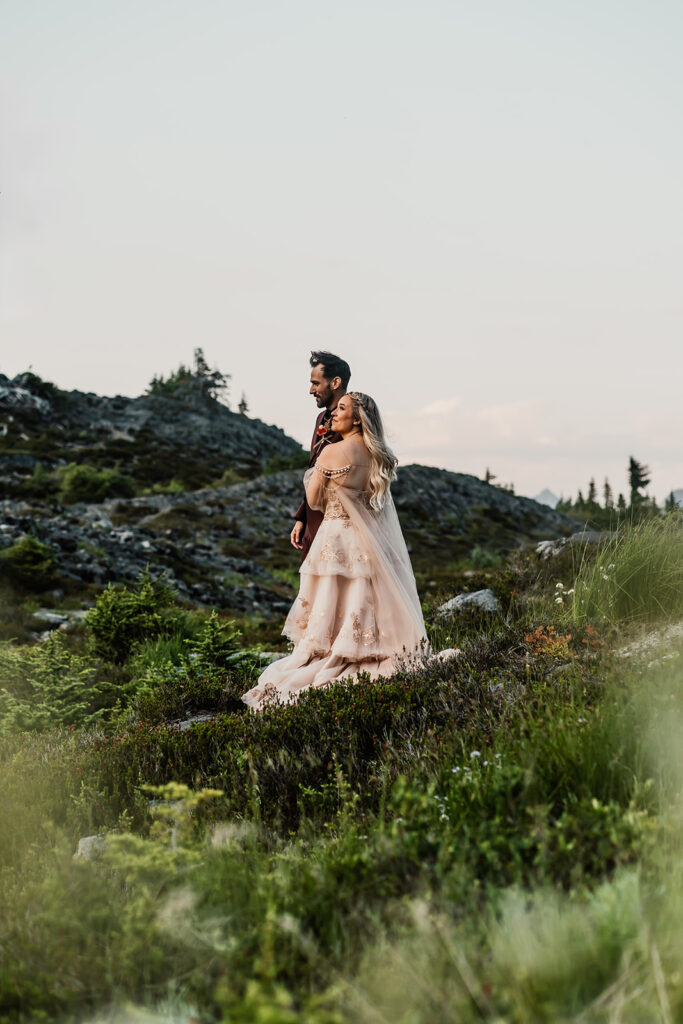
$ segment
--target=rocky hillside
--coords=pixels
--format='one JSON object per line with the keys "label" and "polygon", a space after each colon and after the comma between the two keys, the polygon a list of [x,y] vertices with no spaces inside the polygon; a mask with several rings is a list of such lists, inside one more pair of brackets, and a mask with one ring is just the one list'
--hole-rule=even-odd
{"label": "rocky hillside", "polygon": [[253,478],[273,459],[286,465],[302,457],[301,445],[278,428],[233,412],[221,403],[188,388],[172,396],[147,394],[136,398],[99,396],[76,391],[64,392],[28,372],[11,380],[0,373],[0,497],[30,496],[33,500],[47,498],[59,485],[59,477],[49,475],[71,463],[86,464],[98,470],[115,470],[128,482],[132,493],[145,487],[174,485],[179,489],[202,487],[218,479],[227,471],[237,478]]}
{"label": "rocky hillside", "polygon": [[[8,547],[30,532],[56,551],[62,579],[93,584],[133,580],[147,564],[155,572],[163,571],[176,583],[180,595],[196,603],[214,605],[250,615],[283,615],[292,599],[300,558],[288,542],[292,521],[302,493],[301,471],[284,471],[239,484],[184,493],[110,500],[99,504],[63,506],[25,501],[0,501],[0,547]],[[472,476],[417,465],[401,468],[393,493],[422,593],[447,585],[461,564],[477,548],[493,559],[498,552],[571,533],[577,525],[564,516],[532,500],[511,495]]]}

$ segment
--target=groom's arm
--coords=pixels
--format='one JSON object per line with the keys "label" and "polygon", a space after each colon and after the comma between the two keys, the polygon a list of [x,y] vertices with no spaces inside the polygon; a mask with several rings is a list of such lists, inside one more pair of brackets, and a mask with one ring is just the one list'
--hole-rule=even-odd
{"label": "groom's arm", "polygon": [[302,537],[304,533],[306,522],[307,512],[305,499],[301,504],[295,515],[295,522],[290,535],[290,542],[298,551],[303,549]]}

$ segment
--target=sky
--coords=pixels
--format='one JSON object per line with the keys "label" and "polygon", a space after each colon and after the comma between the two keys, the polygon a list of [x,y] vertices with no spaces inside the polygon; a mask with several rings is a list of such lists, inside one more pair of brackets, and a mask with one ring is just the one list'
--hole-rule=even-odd
{"label": "sky", "polygon": [[683,5],[677,0],[467,0],[348,0],[343,4],[314,0],[59,0],[0,0],[0,371],[11,376],[29,368],[62,387],[106,394],[140,395],[155,374],[170,372],[201,346],[209,363],[232,375],[233,407],[244,391],[251,413],[308,444],[317,409],[308,394],[309,351],[328,349],[348,359],[353,387],[376,398],[398,459],[484,476],[486,469],[529,496],[546,487],[565,497],[608,475],[615,492],[625,489],[629,455],[650,466],[655,496],[683,486],[683,273],[683,60]]}

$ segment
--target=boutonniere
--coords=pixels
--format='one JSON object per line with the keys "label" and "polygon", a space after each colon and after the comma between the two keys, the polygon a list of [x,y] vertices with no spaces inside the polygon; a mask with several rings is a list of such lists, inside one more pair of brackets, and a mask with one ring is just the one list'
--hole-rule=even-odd
{"label": "boutonniere", "polygon": [[322,422],[317,429],[317,436],[322,439],[328,432],[328,427]]}

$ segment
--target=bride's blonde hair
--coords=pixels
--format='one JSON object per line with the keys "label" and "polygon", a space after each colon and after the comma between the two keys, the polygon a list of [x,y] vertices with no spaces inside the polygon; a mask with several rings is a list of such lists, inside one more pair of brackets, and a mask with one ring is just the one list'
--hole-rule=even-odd
{"label": "bride's blonde hair", "polygon": [[359,392],[348,392],[348,397],[352,400],[354,417],[359,420],[364,442],[371,458],[369,485],[371,507],[378,511],[383,507],[392,481],[396,478],[397,459],[387,445],[382,421],[376,402],[369,396]]}

